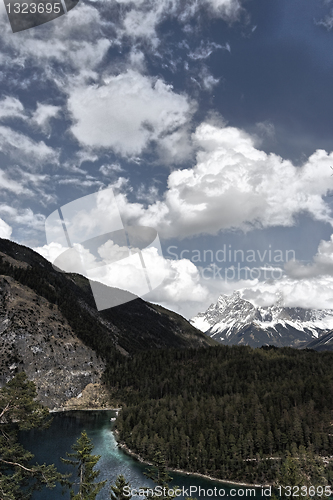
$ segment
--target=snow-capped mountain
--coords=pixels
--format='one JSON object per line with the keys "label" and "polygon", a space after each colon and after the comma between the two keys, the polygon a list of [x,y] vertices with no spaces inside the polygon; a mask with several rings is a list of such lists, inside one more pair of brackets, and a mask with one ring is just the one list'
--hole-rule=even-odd
{"label": "snow-capped mountain", "polygon": [[281,301],[272,306],[262,307],[257,307],[247,300],[242,298],[240,292],[234,292],[231,296],[221,295],[216,304],[212,304],[206,311],[199,314],[190,320],[191,324],[219,342],[230,345],[239,344],[257,347],[264,345],[287,346],[300,347],[320,337],[333,329],[333,309],[325,310],[317,310],[298,308],[284,307]]}

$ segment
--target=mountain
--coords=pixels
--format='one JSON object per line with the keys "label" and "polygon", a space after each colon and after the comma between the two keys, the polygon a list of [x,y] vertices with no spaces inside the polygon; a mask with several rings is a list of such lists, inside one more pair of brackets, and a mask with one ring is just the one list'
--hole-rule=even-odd
{"label": "mountain", "polygon": [[242,298],[240,292],[234,292],[231,296],[221,295],[216,304],[212,304],[206,311],[199,314],[190,320],[191,324],[202,331],[207,335],[221,343],[229,345],[249,345],[253,347],[259,347],[263,345],[273,345],[279,347],[287,346],[298,347],[311,347],[309,342],[314,342],[333,328],[333,310],[318,310],[284,307],[281,302],[269,307],[256,307],[250,302]]}
{"label": "mountain", "polygon": [[318,351],[329,351],[327,350],[333,351],[333,330],[332,330],[325,334],[324,334],[318,338],[313,340],[309,342],[305,345],[306,348],[311,349]]}
{"label": "mountain", "polygon": [[128,356],[139,350],[155,349],[168,347],[183,348],[206,346],[215,343],[178,314],[144,301],[125,291],[96,284],[100,289],[99,293],[112,297],[129,295],[136,300],[100,312],[96,309],[89,281],[81,275],[58,272],[53,268],[52,264],[31,249],[0,238],[0,385],[5,384],[18,370],[24,370],[30,379],[36,383],[39,399],[50,408],[60,405],[71,398],[79,396],[87,385],[99,382],[107,363],[116,364],[119,357]]}

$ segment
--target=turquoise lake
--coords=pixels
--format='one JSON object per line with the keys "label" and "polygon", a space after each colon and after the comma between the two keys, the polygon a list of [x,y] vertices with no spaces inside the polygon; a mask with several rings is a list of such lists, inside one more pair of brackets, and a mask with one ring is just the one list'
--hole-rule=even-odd
{"label": "turquoise lake", "polygon": [[[60,457],[66,458],[66,452],[71,452],[71,446],[85,429],[94,445],[93,453],[102,456],[97,466],[100,471],[99,480],[107,479],[108,483],[98,495],[97,500],[103,500],[110,499],[110,485],[113,484],[118,474],[123,474],[132,487],[138,489],[143,486],[154,487],[153,483],[145,477],[143,473],[149,467],[137,461],[118,448],[112,429],[114,424],[109,419],[115,415],[113,411],[77,411],[54,414],[51,426],[43,431],[35,430],[21,434],[20,440],[24,446],[32,452],[39,463],[54,463],[60,472],[74,472],[73,468],[65,465],[60,461]],[[197,488],[197,492],[192,489],[192,496],[198,499],[219,498],[233,498],[237,499],[250,497],[254,498],[253,494],[244,487],[240,489],[236,487],[194,476],[170,472],[173,479],[169,486],[176,485],[187,490],[185,497],[190,495],[190,487]],[[61,487],[51,490],[46,488],[39,492],[35,492],[33,500],[69,500],[69,490],[62,496]],[[262,494],[261,489],[257,488],[255,498],[266,498]],[[202,490],[199,496],[199,486]],[[215,487],[217,495],[213,493]],[[137,497],[138,500],[143,497]]]}

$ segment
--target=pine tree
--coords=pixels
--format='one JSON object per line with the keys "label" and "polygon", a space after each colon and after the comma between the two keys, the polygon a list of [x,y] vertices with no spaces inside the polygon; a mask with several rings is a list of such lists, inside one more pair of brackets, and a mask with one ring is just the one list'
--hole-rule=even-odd
{"label": "pine tree", "polygon": [[[148,496],[148,498],[154,498],[155,496],[161,500],[173,500],[177,495],[174,493],[169,494],[169,487],[168,483],[172,480],[166,468],[166,463],[164,457],[160,451],[156,451],[154,457],[153,461],[154,465],[152,469],[144,473],[145,476],[152,480],[155,484],[163,489],[163,494],[156,493]],[[178,487],[176,486],[172,488],[174,492]]]}
{"label": "pine tree", "polygon": [[[95,483],[95,479],[99,476],[100,472],[99,470],[93,470],[94,467],[100,459],[101,455],[91,455],[94,446],[84,430],[73,446],[72,444],[73,453],[65,453],[70,459],[61,459],[65,464],[73,466],[77,468],[77,474],[79,481],[71,483],[72,488],[70,492],[70,496],[71,500],[94,500],[105,484],[106,481]],[[78,490],[76,494],[74,490]],[[74,485],[76,488],[72,489]]]}
{"label": "pine tree", "polygon": [[166,468],[165,459],[160,451],[156,451],[153,460],[154,465],[152,469],[144,473],[145,476],[150,479],[159,486],[166,487],[168,486],[168,482],[172,480]]}
{"label": "pine tree", "polygon": [[116,484],[111,486],[111,490],[110,495],[111,500],[130,500],[133,496],[129,494],[126,494],[126,489],[124,493],[124,488],[130,486],[128,482],[126,482],[125,477],[122,475],[118,475],[115,483]]}
{"label": "pine tree", "polygon": [[28,380],[24,372],[20,372],[0,390],[0,498],[4,500],[26,500],[30,499],[33,491],[42,489],[43,485],[53,489],[57,482],[64,484],[66,476],[59,473],[54,465],[38,464],[30,465],[34,456],[20,445],[17,438],[18,430],[29,430],[35,428],[44,428],[48,425],[47,418],[49,414],[48,410],[35,400],[37,395],[34,383]]}

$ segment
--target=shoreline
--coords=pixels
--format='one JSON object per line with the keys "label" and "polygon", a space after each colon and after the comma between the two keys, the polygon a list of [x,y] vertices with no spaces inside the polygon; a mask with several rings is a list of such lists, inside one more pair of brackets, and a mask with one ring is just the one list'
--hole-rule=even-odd
{"label": "shoreline", "polygon": [[97,408],[66,408],[62,407],[60,408],[55,408],[51,410],[49,408],[49,413],[63,413],[71,411],[119,411],[123,408],[112,408],[108,407],[108,408],[103,407]]}
{"label": "shoreline", "polygon": [[[266,484],[255,484],[242,482],[238,482],[225,479],[216,478],[208,475],[197,472],[190,472],[185,470],[166,467],[168,471],[174,472],[188,476],[193,476],[224,484],[230,486],[243,487],[262,488],[266,488],[274,485]],[[144,459],[138,454],[128,448],[126,444],[119,441],[119,435],[116,429],[112,429],[112,433],[114,434],[117,444],[117,447],[121,449],[124,453],[130,456],[139,462],[146,465],[153,466],[154,464]],[[49,413],[61,413],[77,411],[121,411],[122,408],[109,408],[102,407],[98,408],[66,408],[62,407],[49,410]]]}
{"label": "shoreline", "polygon": [[[242,482],[238,482],[217,478],[200,473],[194,472],[189,472],[185,470],[166,467],[168,471],[179,473],[187,476],[191,476],[200,477],[212,481],[222,483],[227,485],[241,487],[243,486],[257,488],[266,488],[274,485],[266,484],[253,484]],[[126,454],[130,456],[135,459],[141,463],[151,466],[153,466],[153,463],[149,462],[133,451],[128,448],[127,445],[118,441],[118,434],[116,430],[112,431],[115,436],[117,442],[117,446]]]}

